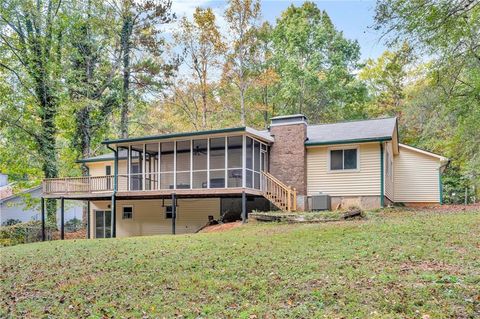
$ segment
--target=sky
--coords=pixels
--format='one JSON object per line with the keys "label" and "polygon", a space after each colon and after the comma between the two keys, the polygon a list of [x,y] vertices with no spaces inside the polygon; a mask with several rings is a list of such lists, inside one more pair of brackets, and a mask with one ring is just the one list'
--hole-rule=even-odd
{"label": "sky", "polygon": [[[361,48],[361,54],[362,60],[369,58],[377,58],[386,48],[384,44],[380,41],[380,33],[368,27],[373,26],[373,21],[375,5],[375,0],[323,0],[321,1],[314,1],[321,10],[326,10],[338,30],[343,31],[345,37],[352,40],[358,40]],[[180,17],[184,15],[191,17],[196,7],[211,7],[217,15],[220,28],[225,24],[222,15],[226,5],[226,1],[214,0],[173,0],[172,11]],[[299,6],[305,1],[271,0],[265,0],[261,2],[263,20],[267,20],[273,24],[285,9],[292,4]]]}

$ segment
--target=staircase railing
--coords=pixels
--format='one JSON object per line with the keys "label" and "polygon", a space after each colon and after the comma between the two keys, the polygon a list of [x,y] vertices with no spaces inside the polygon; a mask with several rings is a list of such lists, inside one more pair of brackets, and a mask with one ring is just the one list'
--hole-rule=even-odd
{"label": "staircase railing", "polygon": [[296,211],[297,194],[296,189],[286,185],[271,174],[267,172],[262,172],[261,177],[262,175],[261,185],[264,196],[266,198],[270,201],[281,210],[289,212]]}

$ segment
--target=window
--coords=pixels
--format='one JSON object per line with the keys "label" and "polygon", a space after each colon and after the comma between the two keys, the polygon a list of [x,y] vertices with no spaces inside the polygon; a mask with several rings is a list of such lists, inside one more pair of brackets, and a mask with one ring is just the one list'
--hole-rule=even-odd
{"label": "window", "polygon": [[357,157],[358,156],[357,152],[358,152],[356,148],[352,149],[330,150],[330,170],[334,171],[339,170],[354,170],[358,168]]}
{"label": "window", "polygon": [[133,217],[133,206],[123,206],[123,211],[122,218],[125,219],[132,219]]}
{"label": "window", "polygon": [[172,206],[165,206],[165,218],[168,219],[172,219],[173,217],[173,213]]}

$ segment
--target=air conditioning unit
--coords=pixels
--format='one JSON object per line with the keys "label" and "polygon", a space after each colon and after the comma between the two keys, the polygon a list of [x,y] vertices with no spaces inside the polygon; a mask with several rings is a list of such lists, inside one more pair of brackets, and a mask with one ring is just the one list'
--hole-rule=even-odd
{"label": "air conditioning unit", "polygon": [[321,193],[319,193],[319,194],[311,196],[311,210],[317,211],[322,210],[331,210],[331,199],[329,195]]}

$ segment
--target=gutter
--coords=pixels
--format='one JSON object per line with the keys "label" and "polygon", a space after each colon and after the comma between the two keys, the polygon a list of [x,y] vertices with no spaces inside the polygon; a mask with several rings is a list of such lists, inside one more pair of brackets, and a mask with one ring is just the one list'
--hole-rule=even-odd
{"label": "gutter", "polygon": [[365,138],[361,139],[339,140],[335,141],[319,142],[305,142],[304,145],[308,147],[309,146],[318,146],[327,145],[344,144],[359,143],[378,142],[391,141],[393,137],[389,136],[384,136],[386,137]]}
{"label": "gutter", "polygon": [[380,142],[380,172],[381,176],[380,194],[381,192],[380,199],[381,206],[383,209],[385,205],[384,201],[384,151],[383,142]]}
{"label": "gutter", "polygon": [[142,137],[107,140],[106,140],[101,143],[107,145],[111,144],[115,144],[129,142],[157,140],[182,137],[193,136],[205,135],[221,133],[236,132],[242,132],[248,129],[245,127],[238,127],[236,128],[230,128],[213,130],[203,131],[191,132],[179,133],[175,133],[159,135]]}

